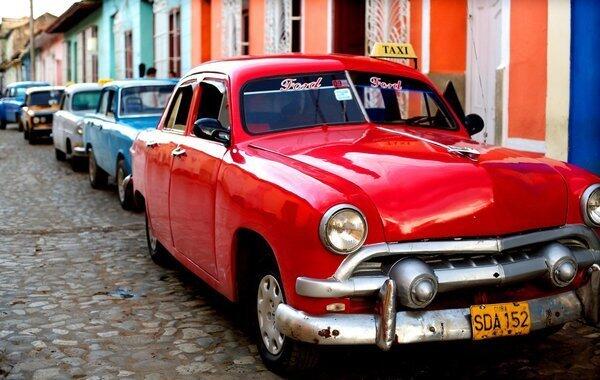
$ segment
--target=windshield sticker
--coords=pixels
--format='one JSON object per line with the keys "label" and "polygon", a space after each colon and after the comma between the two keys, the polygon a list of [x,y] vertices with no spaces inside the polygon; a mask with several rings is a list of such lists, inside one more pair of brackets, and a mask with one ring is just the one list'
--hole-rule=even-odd
{"label": "windshield sticker", "polygon": [[334,91],[334,95],[337,101],[344,101],[351,100],[352,96],[351,91],[347,88],[343,88],[339,89],[335,89]]}
{"label": "windshield sticker", "polygon": [[403,90],[402,89],[402,84],[401,80],[396,81],[398,82],[393,83],[382,81],[381,78],[377,77],[371,77],[370,80],[371,86],[373,87],[385,89],[393,89],[397,91]]}
{"label": "windshield sticker", "polygon": [[332,80],[332,86],[335,88],[348,88],[349,86],[348,81],[344,79],[336,79]]}
{"label": "windshield sticker", "polygon": [[280,91],[306,90],[309,89],[317,89],[321,87],[322,77],[318,77],[315,81],[311,82],[303,83],[298,83],[296,78],[288,78],[284,79],[281,83]]}

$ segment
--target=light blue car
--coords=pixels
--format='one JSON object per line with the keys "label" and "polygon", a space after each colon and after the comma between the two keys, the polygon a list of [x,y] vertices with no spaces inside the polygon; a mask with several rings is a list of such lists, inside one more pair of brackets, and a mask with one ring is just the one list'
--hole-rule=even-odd
{"label": "light blue car", "polygon": [[171,80],[128,80],[111,82],[105,85],[102,90],[98,107],[95,113],[86,115],[84,119],[83,138],[84,144],[89,157],[88,162],[89,179],[92,187],[97,189],[107,186],[109,176],[114,178],[117,186],[120,204],[125,210],[134,208],[133,196],[131,186],[125,179],[131,172],[131,159],[130,148],[138,133],[144,129],[155,129],[176,83]]}
{"label": "light blue car", "polygon": [[[17,82],[7,85],[2,98],[0,98],[0,129],[5,129],[8,123],[17,123],[20,119],[20,110],[24,103],[26,89],[32,87],[49,86],[50,84],[46,82],[25,81],[23,82]],[[23,126],[19,123],[19,131],[23,131]]]}

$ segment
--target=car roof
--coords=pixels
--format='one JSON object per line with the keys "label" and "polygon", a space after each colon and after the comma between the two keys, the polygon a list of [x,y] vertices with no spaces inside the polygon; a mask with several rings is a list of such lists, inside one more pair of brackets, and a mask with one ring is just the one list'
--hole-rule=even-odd
{"label": "car roof", "polygon": [[49,86],[50,84],[46,82],[34,81],[23,81],[21,82],[16,82],[9,84],[6,86],[7,88],[20,87],[42,86]]}
{"label": "car roof", "polygon": [[56,91],[64,91],[66,87],[62,86],[42,86],[38,87],[30,87],[26,90],[26,94],[36,93],[37,92]]}
{"label": "car roof", "polygon": [[113,87],[126,88],[144,86],[169,85],[174,85],[178,82],[168,79],[129,79],[127,80],[120,80],[108,82],[102,87]]}
{"label": "car roof", "polygon": [[76,83],[78,84],[73,84],[66,87],[65,90],[66,93],[74,93],[82,91],[99,90],[103,87],[98,84],[99,83]]}
{"label": "car roof", "polygon": [[231,77],[242,77],[246,79],[265,77],[296,73],[331,72],[349,70],[386,73],[411,77],[427,81],[426,77],[417,70],[408,66],[387,60],[354,55],[336,54],[320,55],[292,53],[288,54],[261,56],[246,56],[207,62],[190,70],[184,77],[204,72],[215,72],[222,73]]}

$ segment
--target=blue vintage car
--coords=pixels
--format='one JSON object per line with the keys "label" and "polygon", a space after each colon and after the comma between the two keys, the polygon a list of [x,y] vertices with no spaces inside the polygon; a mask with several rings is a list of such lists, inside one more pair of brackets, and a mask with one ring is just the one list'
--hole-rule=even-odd
{"label": "blue vintage car", "polygon": [[[49,86],[49,83],[45,82],[26,81],[22,82],[17,82],[7,85],[5,90],[0,99],[0,129],[5,129],[7,123],[15,123],[19,121],[20,115],[20,109],[24,103],[26,90],[30,87]],[[22,125],[19,125],[19,131],[22,131]]]}
{"label": "blue vintage car", "polygon": [[88,157],[89,180],[92,187],[98,189],[106,186],[110,177],[114,178],[117,186],[120,204],[125,209],[132,209],[134,205],[131,186],[123,181],[131,172],[131,156],[129,150],[138,133],[143,130],[156,128],[163,111],[175,85],[173,80],[128,80],[111,82],[102,87],[98,107],[95,113],[86,115],[84,119],[83,138]]}

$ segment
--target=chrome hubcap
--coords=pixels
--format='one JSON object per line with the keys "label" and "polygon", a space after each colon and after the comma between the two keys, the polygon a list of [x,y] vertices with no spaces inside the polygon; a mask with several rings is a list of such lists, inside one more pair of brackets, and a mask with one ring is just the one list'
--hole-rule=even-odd
{"label": "chrome hubcap", "polygon": [[117,182],[118,192],[119,198],[121,202],[124,202],[125,198],[125,188],[123,183],[125,175],[124,176],[124,171],[122,167],[119,167],[119,168],[117,172]]}
{"label": "chrome hubcap", "polygon": [[271,354],[276,355],[281,352],[285,337],[277,328],[275,322],[275,311],[278,305],[284,302],[281,289],[276,278],[271,275],[266,275],[260,280],[257,295],[257,309],[259,328],[264,345]]}
{"label": "chrome hubcap", "polygon": [[148,223],[147,225],[148,235],[148,239],[151,250],[154,252],[156,251],[157,244],[157,240],[155,236],[154,236],[150,227]]}

